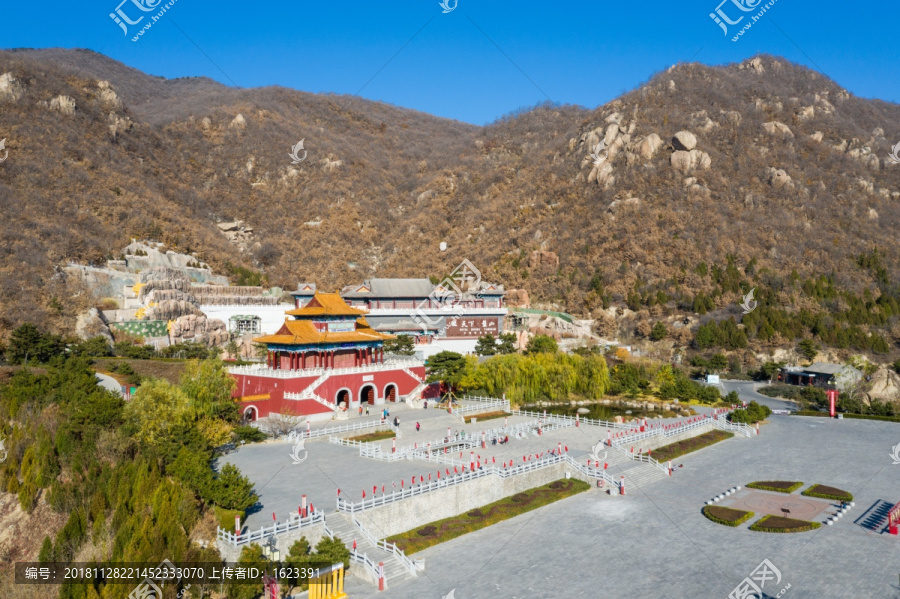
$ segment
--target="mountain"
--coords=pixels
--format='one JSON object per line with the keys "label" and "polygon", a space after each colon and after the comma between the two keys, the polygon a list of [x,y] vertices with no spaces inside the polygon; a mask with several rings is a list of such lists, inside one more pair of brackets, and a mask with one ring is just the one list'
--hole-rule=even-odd
{"label": "mountain", "polygon": [[[270,283],[292,288],[301,279],[332,289],[372,276],[441,276],[466,257],[482,270],[484,278],[527,290],[533,300],[587,316],[626,305],[644,320],[696,311],[698,296],[710,311],[733,305],[749,285],[766,285],[789,312],[821,299],[802,292],[799,281],[824,274],[838,290],[877,296],[900,279],[900,168],[887,158],[900,138],[900,105],[855,97],[825,76],[777,57],[763,56],[721,67],[679,63],[616,100],[592,110],[574,106],[540,105],[479,127],[355,97],[306,93],[282,88],[235,89],[204,78],[168,80],[144,74],[91,51],[50,49],[0,51],[0,135],[10,153],[0,170],[0,330],[28,320],[69,331],[75,314],[95,301],[58,271],[69,261],[98,263],[117,254],[132,238],[161,240],[171,248],[194,253],[222,273],[239,266],[263,270]],[[252,238],[235,245],[216,224],[237,220],[252,228]],[[288,152],[302,138],[307,157],[294,165]],[[730,268],[740,270],[741,286],[721,284]],[[880,272],[862,257],[875,249]],[[889,331],[897,319],[889,319],[870,324]]]}

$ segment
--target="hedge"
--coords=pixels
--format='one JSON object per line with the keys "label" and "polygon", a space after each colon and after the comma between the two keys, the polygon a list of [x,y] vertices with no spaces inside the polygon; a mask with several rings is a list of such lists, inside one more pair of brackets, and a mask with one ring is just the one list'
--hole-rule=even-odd
{"label": "hedge", "polygon": [[799,481],[757,481],[746,484],[746,487],[751,488],[789,494],[803,486],[804,483]]}
{"label": "hedge", "polygon": [[817,522],[812,522],[778,516],[767,515],[749,527],[752,530],[762,532],[784,533],[803,532],[820,528],[821,524]]}
{"label": "hedge", "polygon": [[702,511],[705,517],[716,523],[732,527],[736,527],[754,516],[753,512],[739,510],[718,506],[705,506]]}
{"label": "hedge", "polygon": [[816,484],[800,493],[802,495],[812,497],[841,501],[852,501],[854,496],[850,493],[836,488],[818,484]]}
{"label": "hedge", "polygon": [[881,421],[900,422],[900,416],[888,416],[874,415],[862,414],[846,413],[842,413],[843,418],[860,419],[877,420]]}

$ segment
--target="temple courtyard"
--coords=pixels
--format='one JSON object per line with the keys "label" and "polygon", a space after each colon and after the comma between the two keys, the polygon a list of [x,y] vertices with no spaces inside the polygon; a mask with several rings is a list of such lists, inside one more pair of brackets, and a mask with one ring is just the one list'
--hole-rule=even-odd
{"label": "temple courtyard", "polygon": [[[411,555],[425,561],[425,569],[413,577],[389,581],[387,591],[380,592],[368,581],[350,575],[347,590],[350,597],[413,598],[469,598],[617,597],[622,598],[727,597],[767,559],[781,579],[770,577],[764,589],[765,597],[900,597],[900,537],[888,535],[879,523],[889,506],[900,502],[900,465],[893,464],[890,448],[900,442],[900,424],[874,421],[772,415],[758,437],[737,436],[677,459],[673,475],[627,484],[624,497],[596,488]],[[349,501],[360,502],[363,492],[399,489],[448,467],[419,460],[381,461],[359,457],[359,448],[334,444],[325,439],[305,441],[308,458],[300,464],[292,463],[289,441],[249,445],[222,458],[237,465],[255,483],[261,507],[247,519],[249,529],[270,524],[273,510],[280,521],[297,510],[302,493],[332,522],[337,488]],[[761,480],[792,480],[838,487],[854,494],[855,507],[835,524],[803,533],[781,534],[750,531],[748,522],[732,529],[712,522],[700,512],[706,501],[733,487]],[[586,460],[607,431],[582,424],[472,450],[483,464],[520,463],[563,446],[575,460]],[[401,420],[398,447],[431,442],[461,430],[477,438],[481,430],[504,425],[504,419],[466,424],[440,410],[409,409],[404,406],[390,408]],[[821,522],[836,511],[837,502],[744,489],[720,505],[745,503],[760,516],[777,503],[791,502],[811,520]],[[599,449],[615,480],[637,465],[615,449]],[[509,425],[529,420],[528,416],[509,416]],[[391,452],[391,441],[381,441],[384,452]],[[469,462],[469,450],[464,450],[461,461]]]}

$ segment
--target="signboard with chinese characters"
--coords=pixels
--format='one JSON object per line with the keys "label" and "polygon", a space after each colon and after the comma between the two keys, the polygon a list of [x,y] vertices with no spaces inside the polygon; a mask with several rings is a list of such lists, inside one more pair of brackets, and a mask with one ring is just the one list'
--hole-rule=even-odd
{"label": "signboard with chinese characters", "polygon": [[328,323],[327,328],[328,332],[351,332],[355,331],[355,321],[332,321]]}
{"label": "signboard with chinese characters", "polygon": [[446,321],[446,337],[469,338],[477,338],[489,333],[497,337],[499,334],[499,319],[496,317],[449,317]]}

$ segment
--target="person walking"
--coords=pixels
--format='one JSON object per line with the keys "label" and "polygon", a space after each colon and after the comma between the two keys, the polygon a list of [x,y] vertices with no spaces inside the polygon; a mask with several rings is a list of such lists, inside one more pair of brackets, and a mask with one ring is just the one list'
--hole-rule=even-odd
{"label": "person walking", "polygon": [[425,402],[424,400],[424,409],[426,409],[427,411],[428,405],[427,399]]}
{"label": "person walking", "polygon": [[365,415],[368,416],[369,414],[369,408],[370,407],[366,406],[365,411]]}
{"label": "person walking", "polygon": [[416,422],[416,431],[419,432],[420,428],[420,423],[418,422]]}

